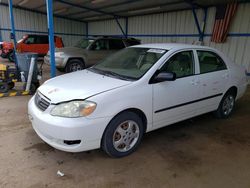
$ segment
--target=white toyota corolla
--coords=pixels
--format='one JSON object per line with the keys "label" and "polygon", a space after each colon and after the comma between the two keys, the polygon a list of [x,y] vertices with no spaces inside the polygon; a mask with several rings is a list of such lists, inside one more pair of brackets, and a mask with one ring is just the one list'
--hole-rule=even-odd
{"label": "white toyota corolla", "polygon": [[29,117],[36,132],[46,143],[60,150],[72,152],[79,152],[98,148],[102,148],[109,155],[115,157],[125,156],[135,151],[142,139],[144,133],[202,114],[213,111],[217,117],[226,118],[230,116],[234,108],[235,100],[243,95],[247,86],[247,80],[244,69],[232,62],[220,52],[212,48],[199,46],[179,44],[147,44],[126,48],[116,53],[94,66],[85,70],[68,74],[51,79],[43,84],[29,102]]}

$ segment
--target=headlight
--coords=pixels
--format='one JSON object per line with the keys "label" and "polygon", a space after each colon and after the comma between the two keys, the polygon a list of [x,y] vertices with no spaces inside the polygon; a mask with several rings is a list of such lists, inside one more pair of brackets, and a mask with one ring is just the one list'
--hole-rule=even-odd
{"label": "headlight", "polygon": [[72,102],[62,103],[60,104],[55,106],[51,111],[50,114],[53,116],[68,117],[70,118],[83,117],[87,116],[94,112],[94,111],[96,107],[96,103],[89,101],[70,101]]}
{"label": "headlight", "polygon": [[55,56],[58,57],[64,57],[65,55],[65,53],[63,52],[55,52]]}

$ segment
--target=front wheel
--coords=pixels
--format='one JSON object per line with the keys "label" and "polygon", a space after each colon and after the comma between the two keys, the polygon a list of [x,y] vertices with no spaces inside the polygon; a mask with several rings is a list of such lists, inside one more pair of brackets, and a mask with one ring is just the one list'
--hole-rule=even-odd
{"label": "front wheel", "polygon": [[102,148],[106,153],[112,157],[123,157],[128,155],[135,151],[140,143],[142,139],[144,132],[144,128],[143,123],[140,117],[136,114],[132,112],[124,112],[115,117],[109,124],[104,133],[102,140]]}
{"label": "front wheel", "polygon": [[85,66],[84,64],[81,60],[77,59],[72,59],[71,61],[70,59],[65,68],[65,72],[68,73],[82,70],[86,67]]}
{"label": "front wheel", "polygon": [[232,113],[234,109],[235,105],[235,94],[232,92],[230,91],[226,93],[222,99],[218,108],[214,113],[217,118],[222,118],[224,119],[229,117]]}

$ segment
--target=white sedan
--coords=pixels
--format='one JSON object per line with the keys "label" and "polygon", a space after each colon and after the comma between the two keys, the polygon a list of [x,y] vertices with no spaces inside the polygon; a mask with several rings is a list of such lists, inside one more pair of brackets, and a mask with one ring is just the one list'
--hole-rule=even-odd
{"label": "white sedan", "polygon": [[179,44],[146,44],[126,48],[110,56],[98,64],[85,70],[56,77],[45,82],[38,90],[35,96],[30,100],[28,105],[29,117],[36,132],[46,143],[60,150],[71,152],[78,152],[100,148],[113,157],[123,157],[135,151],[142,139],[144,133],[184,120],[202,114],[213,111],[218,118],[226,118],[230,116],[235,106],[235,101],[243,95],[247,86],[247,80],[244,68],[237,65],[220,52],[212,48],[199,46]]}

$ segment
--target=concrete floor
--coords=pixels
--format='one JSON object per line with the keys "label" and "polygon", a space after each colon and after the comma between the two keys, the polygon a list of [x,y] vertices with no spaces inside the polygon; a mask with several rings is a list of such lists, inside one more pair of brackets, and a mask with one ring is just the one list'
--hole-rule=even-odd
{"label": "concrete floor", "polygon": [[[27,103],[31,96],[0,98],[0,187],[36,188],[45,187],[98,187],[102,188],[117,187],[151,187],[158,188],[162,187],[173,188],[194,188],[199,187],[206,188],[250,188],[250,87],[245,96],[237,102],[235,111],[231,119],[223,120],[216,119],[210,114],[203,115],[147,134],[139,148],[135,153],[127,157],[119,159],[113,159],[108,157],[105,153],[100,150],[95,150],[90,152],[74,153],[68,153],[56,150],[43,142],[36,134],[33,130],[27,116]],[[58,170],[66,174],[63,178],[56,175]]]}

